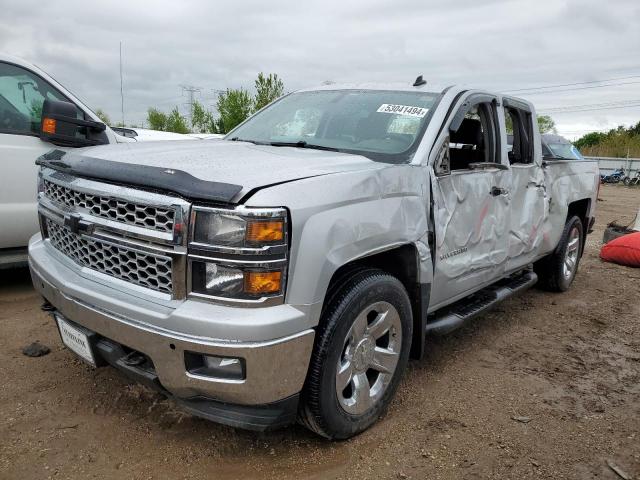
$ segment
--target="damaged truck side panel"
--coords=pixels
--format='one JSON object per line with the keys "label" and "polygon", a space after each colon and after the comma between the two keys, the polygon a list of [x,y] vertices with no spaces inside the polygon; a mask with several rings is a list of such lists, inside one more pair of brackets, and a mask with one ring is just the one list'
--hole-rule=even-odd
{"label": "damaged truck side panel", "polygon": [[[329,178],[317,177],[260,191],[246,203],[255,206],[271,204],[284,194],[291,195],[292,227],[291,269],[293,273],[287,295],[287,302],[297,305],[312,304],[321,306],[331,279],[336,270],[356,260],[398,247],[422,241],[425,246],[428,229],[428,186],[424,169],[409,164],[348,175],[335,174]],[[424,283],[430,283],[431,277],[419,279]],[[318,272],[310,278],[305,272]],[[304,248],[307,245],[316,245],[313,249]],[[360,222],[354,223],[352,218],[358,218]],[[317,324],[318,318],[312,323]]]}
{"label": "damaged truck side panel", "polygon": [[[598,175],[596,163],[542,157],[534,107],[530,103],[497,94],[452,87],[436,92],[421,84],[409,87],[333,85],[287,95],[238,126],[225,140],[208,144],[95,147],[61,155],[58,163],[40,162],[40,233],[30,242],[30,266],[35,287],[54,306],[56,321],[86,337],[96,364],[108,363],[173,397],[190,412],[225,424],[261,430],[298,421],[327,438],[347,438],[371,426],[390,402],[409,357],[419,358],[428,346],[426,333],[448,333],[502,300],[541,281],[559,291],[568,288],[576,274],[583,244],[594,218]],[[133,183],[109,177],[100,160],[153,172],[153,184],[145,185],[143,174]],[[209,184],[227,195],[224,202],[207,190]],[[162,232],[153,231],[156,215],[163,215]],[[190,196],[188,178],[199,186]],[[178,205],[183,216],[172,216]]]}
{"label": "damaged truck side panel", "polygon": [[[546,252],[553,250],[557,245],[562,232],[557,230],[557,225],[567,218],[571,214],[575,214],[583,221],[585,238],[587,233],[591,230],[592,226],[599,182],[599,171],[597,161],[580,161],[576,162],[565,160],[553,160],[546,163],[544,168],[549,208],[549,215],[543,226],[542,245],[541,251]],[[585,195],[584,192],[595,192],[591,195]]]}

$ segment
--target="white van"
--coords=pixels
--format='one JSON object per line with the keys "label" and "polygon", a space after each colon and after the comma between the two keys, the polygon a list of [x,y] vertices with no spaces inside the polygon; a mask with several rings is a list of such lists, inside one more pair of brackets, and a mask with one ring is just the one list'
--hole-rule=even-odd
{"label": "white van", "polygon": [[[66,150],[74,147],[131,142],[137,140],[116,134],[112,129],[101,122],[98,116],[63,86],[35,65],[18,58],[0,53],[0,166],[2,173],[0,177],[0,269],[25,264],[27,257],[27,244],[30,237],[38,231],[37,208],[37,169],[35,161],[41,155],[55,148]],[[71,135],[66,138],[62,135],[47,135],[42,132],[41,121],[45,101],[58,109],[58,126]],[[148,140],[192,139],[186,135],[168,134],[164,132],[154,132],[156,136]],[[65,115],[75,116],[76,120],[73,125],[64,124]],[[64,114],[59,116],[61,106]]]}
{"label": "white van", "polygon": [[[133,139],[138,142],[143,141],[186,140],[193,140],[199,138],[191,134],[185,134],[163,131],[148,129],[133,127],[110,127],[116,134]],[[225,135],[219,135],[222,137]]]}

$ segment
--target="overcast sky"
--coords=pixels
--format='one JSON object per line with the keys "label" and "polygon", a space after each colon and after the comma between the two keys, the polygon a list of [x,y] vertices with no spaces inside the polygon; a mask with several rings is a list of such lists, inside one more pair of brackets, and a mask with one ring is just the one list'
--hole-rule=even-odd
{"label": "overcast sky", "polygon": [[[275,72],[283,78],[287,91],[314,86],[326,80],[338,82],[381,81],[412,81],[419,73],[434,84],[465,83],[504,91],[534,87],[606,80],[610,81],[536,90],[524,96],[534,101],[539,111],[585,105],[598,105],[586,112],[552,113],[561,133],[573,138],[590,129],[601,129],[640,121],[640,0],[528,1],[477,0],[343,1],[239,1],[219,2],[163,0],[118,2],[0,0],[0,51],[25,58],[44,69],[93,108],[106,110],[114,123],[120,120],[119,41],[123,42],[125,122],[140,125],[151,105],[167,111],[177,105],[186,112],[180,85],[194,85],[202,89],[198,97],[206,106],[215,104],[214,90],[230,87],[251,88],[258,72]],[[591,110],[605,104],[636,100],[635,107]]]}

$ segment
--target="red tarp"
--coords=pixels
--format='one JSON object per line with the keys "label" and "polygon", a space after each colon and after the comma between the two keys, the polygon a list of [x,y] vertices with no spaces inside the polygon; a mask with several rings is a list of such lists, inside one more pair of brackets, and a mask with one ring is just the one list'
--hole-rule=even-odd
{"label": "red tarp", "polygon": [[605,261],[635,267],[640,267],[640,232],[624,235],[611,241],[603,246],[600,252],[600,258]]}

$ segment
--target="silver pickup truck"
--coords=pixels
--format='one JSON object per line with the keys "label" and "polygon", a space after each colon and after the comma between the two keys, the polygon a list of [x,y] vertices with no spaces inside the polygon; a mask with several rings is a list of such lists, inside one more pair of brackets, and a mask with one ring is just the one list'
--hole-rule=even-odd
{"label": "silver pickup truck", "polygon": [[299,421],[318,434],[334,439],[348,438],[371,426],[391,402],[409,358],[422,357],[429,334],[445,334],[506,298],[537,283],[553,291],[566,291],[575,277],[587,234],[593,225],[599,175],[596,162],[543,158],[534,107],[524,100],[461,87],[435,88],[418,79],[414,85],[327,86],[288,94],[248,119],[220,141],[109,145],[50,152],[39,158],[39,213],[41,232],[29,242],[30,267],[34,285],[46,300],[65,345],[93,366],[112,365],[143,384],[157,388],[193,414],[229,425],[260,430]]}

